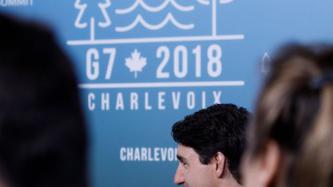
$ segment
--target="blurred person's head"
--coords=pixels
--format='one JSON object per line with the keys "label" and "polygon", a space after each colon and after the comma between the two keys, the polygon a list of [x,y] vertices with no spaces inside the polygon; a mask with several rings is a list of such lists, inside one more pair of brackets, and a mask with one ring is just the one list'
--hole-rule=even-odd
{"label": "blurred person's head", "polygon": [[243,169],[245,187],[329,187],[333,186],[333,94],[333,46],[314,46],[290,45],[283,48],[273,61],[270,74],[269,74],[258,99],[254,118],[249,127],[249,142],[244,160]]}
{"label": "blurred person's head", "polygon": [[177,156],[179,160],[179,164],[174,177],[174,182],[179,185],[183,185],[187,187],[225,187],[240,186],[240,179],[239,168],[240,160],[245,144],[245,126],[249,115],[246,109],[232,104],[217,104],[187,116],[182,120],[174,124],[172,130],[172,135],[174,139],[178,144]]}
{"label": "blurred person's head", "polygon": [[86,128],[80,106],[76,79],[69,60],[57,45],[52,34],[44,28],[31,23],[20,22],[4,16],[0,14],[0,182],[9,187],[87,187],[86,165],[87,157],[87,143]]}

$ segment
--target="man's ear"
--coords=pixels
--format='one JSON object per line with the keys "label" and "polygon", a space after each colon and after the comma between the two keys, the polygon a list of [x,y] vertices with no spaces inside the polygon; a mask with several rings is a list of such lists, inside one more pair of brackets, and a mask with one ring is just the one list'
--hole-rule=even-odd
{"label": "man's ear", "polygon": [[215,169],[215,173],[218,178],[222,177],[225,171],[226,163],[226,159],[223,153],[219,152],[217,152],[213,158],[214,160]]}
{"label": "man's ear", "polygon": [[264,186],[270,186],[273,182],[274,184],[274,178],[277,177],[279,164],[281,162],[282,158],[282,154],[280,149],[278,145],[275,141],[270,141],[266,144],[266,148],[265,150],[258,160],[259,164],[260,173],[259,177],[260,183]]}

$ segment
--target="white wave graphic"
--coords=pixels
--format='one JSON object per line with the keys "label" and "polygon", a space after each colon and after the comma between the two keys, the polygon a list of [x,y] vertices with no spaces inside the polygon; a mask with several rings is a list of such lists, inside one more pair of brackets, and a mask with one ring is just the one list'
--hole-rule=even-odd
{"label": "white wave graphic", "polygon": [[233,2],[235,0],[220,0],[220,4],[227,4]]}
{"label": "white wave graphic", "polygon": [[[206,5],[210,5],[210,0],[196,0],[201,4]],[[232,2],[235,0],[220,0],[219,3],[222,4],[227,4]]]}
{"label": "white wave graphic", "polygon": [[135,21],[133,21],[130,25],[122,27],[116,27],[116,31],[119,32],[127,32],[131,30],[136,27],[139,23],[144,27],[149,30],[158,30],[164,27],[170,22],[176,27],[179,29],[184,30],[189,30],[194,28],[194,24],[187,24],[187,25],[180,23],[174,18],[172,14],[168,13],[164,20],[160,23],[155,25],[148,23],[144,20],[140,14],[136,17]]}
{"label": "white wave graphic", "polygon": [[210,3],[210,1],[208,0],[198,0],[199,3],[205,5],[209,5]]}
{"label": "white wave graphic", "polygon": [[145,0],[136,0],[135,3],[128,8],[124,9],[116,9],[116,14],[127,14],[133,12],[139,6],[140,6],[147,11],[152,12],[159,12],[166,8],[169,4],[171,4],[178,10],[184,12],[188,12],[194,10],[194,6],[184,6],[180,5],[174,0],[166,0],[159,6],[155,7],[148,5],[143,1]]}

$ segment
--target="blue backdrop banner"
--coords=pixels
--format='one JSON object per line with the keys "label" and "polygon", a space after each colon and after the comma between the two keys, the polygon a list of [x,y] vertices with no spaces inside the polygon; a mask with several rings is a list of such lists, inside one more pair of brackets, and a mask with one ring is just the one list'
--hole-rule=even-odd
{"label": "blue backdrop banner", "polygon": [[28,19],[37,20],[51,27],[57,35],[60,44],[73,60],[79,80],[83,106],[90,124],[91,148],[91,174],[94,187],[173,187],[173,175],[177,165],[176,146],[171,137],[171,126],[186,115],[216,103],[234,103],[252,110],[262,79],[269,70],[268,65],[271,55],[277,47],[286,42],[313,42],[318,41],[333,42],[332,9],[333,1],[329,0],[313,1],[305,0],[173,0],[0,0],[0,11]]}

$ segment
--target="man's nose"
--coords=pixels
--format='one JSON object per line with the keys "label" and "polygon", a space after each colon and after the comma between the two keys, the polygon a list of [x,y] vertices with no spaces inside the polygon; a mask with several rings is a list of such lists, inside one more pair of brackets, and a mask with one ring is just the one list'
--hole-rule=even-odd
{"label": "man's nose", "polygon": [[185,181],[184,176],[184,172],[182,166],[179,164],[176,171],[174,178],[174,183],[178,185],[180,185],[184,183]]}

